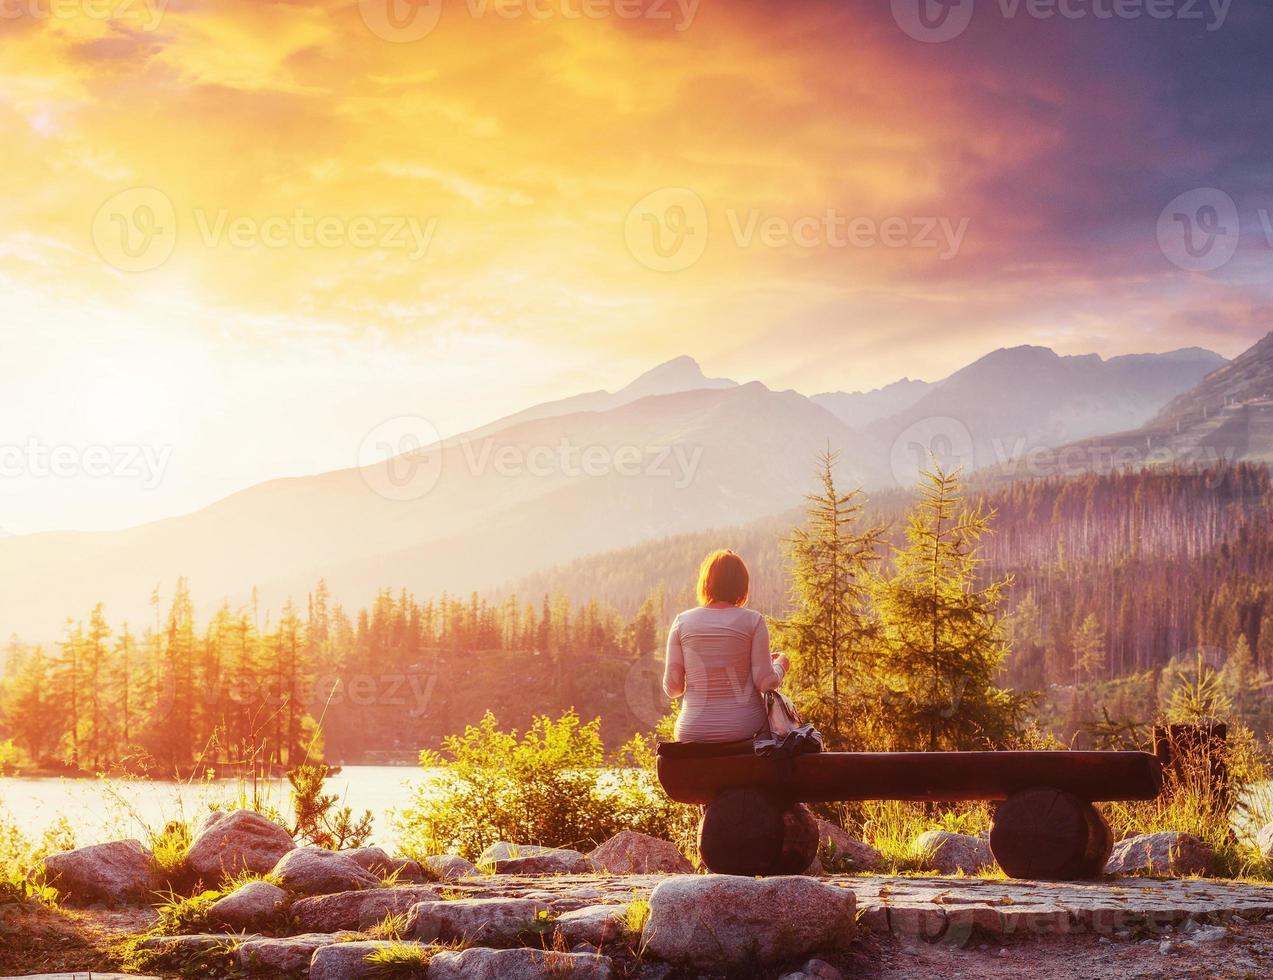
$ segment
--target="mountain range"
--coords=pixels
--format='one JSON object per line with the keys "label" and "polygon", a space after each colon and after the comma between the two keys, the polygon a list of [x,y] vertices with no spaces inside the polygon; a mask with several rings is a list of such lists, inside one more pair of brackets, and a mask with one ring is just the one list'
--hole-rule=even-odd
{"label": "mountain range", "polygon": [[[1210,466],[1222,460],[1273,463],[1273,332],[1231,361],[1223,363],[1199,382],[1169,400],[1161,409],[1139,426],[1095,434],[1036,453],[1030,471],[1070,476],[1084,472],[1119,467],[1158,466]],[[985,473],[988,480],[1021,477],[1021,467],[1011,464],[994,466]]]}
{"label": "mountain range", "polygon": [[1040,346],[996,350],[935,384],[907,379],[871,392],[806,395],[704,375],[693,358],[681,357],[654,368],[617,392],[595,391],[535,406],[461,435],[372,465],[262,483],[187,515],[120,531],[40,533],[0,540],[0,630],[31,640],[55,640],[67,616],[82,617],[100,600],[115,619],[149,622],[151,594],[185,576],[200,607],[247,603],[255,585],[263,608],[276,610],[288,596],[301,598],[321,577],[338,601],[357,605],[382,587],[404,587],[420,594],[488,589],[583,556],[670,535],[755,522],[797,507],[811,484],[816,455],[829,447],[840,453],[839,480],[877,490],[909,483],[927,452],[953,452],[959,462],[977,468],[1032,449],[1146,425],[1226,369],[1225,358],[1200,348],[1124,357],[1062,357]]}

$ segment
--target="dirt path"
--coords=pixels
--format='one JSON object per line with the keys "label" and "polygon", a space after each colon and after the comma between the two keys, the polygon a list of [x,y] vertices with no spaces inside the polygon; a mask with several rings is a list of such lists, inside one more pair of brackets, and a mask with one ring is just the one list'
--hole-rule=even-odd
{"label": "dirt path", "polygon": [[44,972],[103,971],[114,968],[110,948],[125,935],[145,929],[155,917],[151,909],[131,909],[120,911],[52,909],[34,905],[19,910],[17,906],[0,906],[0,979],[10,976]]}

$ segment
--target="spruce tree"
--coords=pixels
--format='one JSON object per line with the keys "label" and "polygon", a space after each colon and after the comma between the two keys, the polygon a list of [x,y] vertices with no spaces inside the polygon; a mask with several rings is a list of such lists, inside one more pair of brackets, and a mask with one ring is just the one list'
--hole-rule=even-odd
{"label": "spruce tree", "polygon": [[1075,682],[1079,683],[1084,679],[1091,680],[1105,669],[1107,660],[1106,643],[1106,634],[1095,613],[1089,613],[1074,632],[1072,643],[1074,658]]}
{"label": "spruce tree", "polygon": [[878,560],[882,528],[862,525],[863,499],[860,489],[844,494],[836,487],[833,470],[838,455],[829,451],[819,455],[820,492],[808,495],[806,523],[785,542],[791,577],[791,616],[771,623],[774,633],[771,643],[792,653],[793,689],[801,715],[820,729],[832,749],[860,748],[869,742],[869,733],[863,730],[862,680],[868,671],[877,633],[868,606],[870,570]]}
{"label": "spruce tree", "polygon": [[948,474],[937,463],[923,473],[918,502],[908,517],[905,548],[897,549],[892,571],[876,581],[875,597],[882,635],[880,668],[876,676],[885,689],[892,748],[936,750],[999,747],[1013,738],[1024,704],[1021,698],[995,684],[1007,651],[998,611],[1008,579],[978,583],[978,542],[989,531],[993,513],[963,508],[957,472]]}

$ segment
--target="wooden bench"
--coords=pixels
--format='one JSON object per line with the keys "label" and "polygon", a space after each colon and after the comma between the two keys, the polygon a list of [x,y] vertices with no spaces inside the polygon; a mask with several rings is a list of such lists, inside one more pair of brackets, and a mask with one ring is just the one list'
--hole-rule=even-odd
{"label": "wooden bench", "polygon": [[805,803],[885,799],[923,802],[996,801],[989,847],[1003,871],[1011,877],[1059,880],[1090,878],[1101,874],[1112,849],[1112,834],[1093,802],[1155,799],[1162,788],[1161,763],[1151,754],[1139,752],[1030,751],[974,752],[826,753],[803,755],[781,763],[755,755],[749,741],[723,744],[662,742],[658,751],[658,777],[669,797],[680,802],[706,805],[699,830],[700,853],[708,867],[715,872],[752,875],[803,872],[817,853],[818,832]]}

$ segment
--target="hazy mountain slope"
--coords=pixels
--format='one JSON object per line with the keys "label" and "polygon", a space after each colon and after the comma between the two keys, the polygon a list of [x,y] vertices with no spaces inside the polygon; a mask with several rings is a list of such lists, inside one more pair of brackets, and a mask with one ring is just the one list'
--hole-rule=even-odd
{"label": "hazy mountain slope", "polygon": [[168,595],[176,578],[185,575],[204,610],[226,598],[237,606],[259,585],[263,610],[304,593],[325,577],[337,600],[355,605],[386,585],[425,592],[489,588],[561,562],[670,535],[742,524],[796,507],[810,485],[814,456],[828,447],[841,452],[841,482],[876,489],[910,483],[906,465],[963,438],[978,466],[1019,445],[1055,445],[1075,431],[1107,431],[1127,418],[1147,417],[1223,359],[1202,350],[1116,359],[1063,358],[1038,347],[991,353],[923,394],[907,411],[859,430],[799,393],[705,377],[691,358],[670,360],[612,395],[598,393],[534,408],[422,451],[369,467],[273,481],[249,488],[189,515],[111,533],[43,533],[0,540],[0,632],[46,641],[56,638],[67,616],[83,616],[100,600],[116,619],[150,622],[149,596],[157,586]]}
{"label": "hazy mountain slope", "polygon": [[1205,420],[1210,416],[1236,404],[1273,400],[1273,332],[1231,361],[1218,367],[1201,382],[1166,405],[1153,421],[1153,427],[1160,429],[1175,429],[1179,423],[1181,429]]}
{"label": "hazy mountain slope", "polygon": [[482,435],[522,422],[583,412],[601,412],[611,410],[645,397],[678,393],[685,391],[734,387],[737,383],[729,378],[707,378],[694,358],[683,355],[652,368],[621,389],[615,392],[600,390],[583,393],[533,406],[472,431],[469,436]]}
{"label": "hazy mountain slope", "polygon": [[1133,355],[1103,360],[1098,355],[1060,356],[1048,348],[1025,346],[994,351],[945,379],[903,412],[869,427],[880,451],[903,444],[954,457],[970,470],[994,465],[1039,449],[1064,444],[1090,435],[1121,431],[1144,424],[1174,397],[1187,390],[1225,362],[1219,354],[1195,348],[1160,354]]}
{"label": "hazy mountain slope", "polygon": [[[1161,465],[1213,466],[1218,460],[1273,462],[1273,332],[1231,361],[1223,364],[1199,382],[1167,403],[1158,413],[1141,425],[1064,444],[1048,451],[1035,454],[1031,470],[1037,474],[1070,475],[1086,471]],[[1006,464],[989,471],[986,478],[1009,479],[1022,475],[1019,465]]]}
{"label": "hazy mountain slope", "polygon": [[909,408],[935,385],[927,382],[905,378],[880,388],[865,392],[830,392],[813,395],[811,400],[830,411],[851,427],[862,428],[880,419],[896,415]]}
{"label": "hazy mountain slope", "polygon": [[[272,482],[243,491],[191,515],[110,534],[39,534],[0,541],[0,629],[38,639],[52,638],[67,615],[83,615],[100,599],[116,616],[146,622],[148,596],[157,585],[167,592],[178,575],[185,575],[203,604],[245,600],[252,585],[261,585],[265,607],[304,593],[325,576],[338,600],[360,602],[385,584],[421,590],[483,588],[548,564],[682,530],[748,521],[795,505],[805,487],[790,474],[807,471],[815,452],[830,444],[857,462],[856,433],[796,392],[775,392],[754,384],[644,398],[608,412],[588,412],[522,422],[487,435],[449,440],[441,449],[368,468]],[[868,475],[845,464],[845,479]]]}

